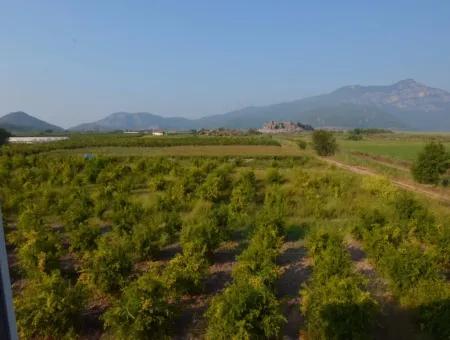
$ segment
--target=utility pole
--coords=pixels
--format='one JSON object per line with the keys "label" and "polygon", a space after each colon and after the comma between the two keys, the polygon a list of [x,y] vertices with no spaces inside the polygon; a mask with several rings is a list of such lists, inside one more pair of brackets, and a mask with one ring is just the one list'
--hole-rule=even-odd
{"label": "utility pole", "polygon": [[8,260],[6,248],[1,210],[0,208],[0,339],[11,340],[18,340],[16,322],[13,304],[12,295],[10,276],[9,273]]}

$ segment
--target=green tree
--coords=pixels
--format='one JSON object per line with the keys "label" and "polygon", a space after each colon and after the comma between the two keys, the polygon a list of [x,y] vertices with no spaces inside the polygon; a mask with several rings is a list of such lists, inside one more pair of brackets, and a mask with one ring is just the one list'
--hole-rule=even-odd
{"label": "green tree", "polygon": [[336,152],[337,148],[337,143],[335,138],[332,132],[327,131],[323,130],[314,130],[312,138],[313,146],[317,153],[321,156],[328,156],[332,155]]}
{"label": "green tree", "polygon": [[120,235],[114,232],[110,232],[99,239],[97,249],[91,252],[85,253],[82,262],[82,278],[93,290],[97,290],[103,293],[113,293],[118,291],[128,279],[133,269],[133,263],[131,253],[131,243],[126,235]]}
{"label": "green tree", "polygon": [[412,173],[415,180],[421,183],[436,184],[438,183],[441,177],[450,167],[450,155],[446,151],[444,145],[441,143],[432,142],[427,144],[418,156],[412,167]]}
{"label": "green tree", "polygon": [[42,274],[36,278],[27,282],[23,290],[19,293],[15,299],[18,329],[20,337],[25,339],[34,338],[62,339],[64,337],[75,337],[75,328],[79,325],[80,317],[84,307],[86,299],[85,293],[81,285],[74,285],[69,281],[62,278],[58,271],[56,271],[51,274]]}
{"label": "green tree", "polygon": [[175,256],[169,263],[164,271],[163,278],[166,287],[167,287],[176,295],[180,295],[199,292],[203,287],[204,279],[207,277],[209,264],[205,254],[205,248],[199,250],[192,242],[184,245],[182,253]]}
{"label": "green tree", "polygon": [[116,300],[110,308],[105,313],[103,317],[106,328],[110,330],[117,339],[168,339],[176,312],[173,305],[169,303],[169,298],[168,291],[157,277],[155,273],[149,272],[144,274],[125,288],[120,299]]}
{"label": "green tree", "polygon": [[7,130],[0,128],[0,147],[8,142],[8,139],[11,135]]}
{"label": "green tree", "polygon": [[227,287],[223,292],[214,298],[207,312],[208,325],[207,332],[207,339],[260,339],[275,338],[279,333],[282,326],[286,321],[280,310],[279,302],[270,289],[263,285],[247,281],[238,281]]}

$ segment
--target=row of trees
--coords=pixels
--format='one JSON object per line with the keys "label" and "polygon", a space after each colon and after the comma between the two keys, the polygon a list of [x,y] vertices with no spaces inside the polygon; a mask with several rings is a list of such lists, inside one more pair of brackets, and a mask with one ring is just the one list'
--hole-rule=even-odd
{"label": "row of trees", "polygon": [[301,292],[301,310],[306,319],[307,330],[308,336],[314,339],[366,339],[370,337],[374,324],[378,305],[367,290],[366,283],[363,277],[354,271],[349,253],[344,247],[342,237],[336,233],[319,230],[308,237],[307,244],[308,252],[313,261],[313,275]]}
{"label": "row of trees", "polygon": [[282,213],[284,204],[282,195],[278,188],[274,187],[269,190],[266,195],[263,211],[258,219],[257,226],[249,242],[248,246],[238,258],[232,272],[233,282],[212,300],[207,312],[208,325],[206,335],[208,339],[222,339],[237,338],[241,339],[264,338],[274,338],[278,336],[282,326],[286,321],[280,309],[280,305],[275,295],[274,288],[275,281],[278,277],[278,268],[275,260],[279,254],[283,240],[283,218]]}
{"label": "row of trees", "polygon": [[365,210],[362,214],[360,221],[354,230],[355,237],[361,239],[370,258],[376,265],[378,270],[386,277],[393,292],[403,306],[415,310],[422,328],[433,335],[437,339],[444,339],[450,337],[450,328],[448,322],[450,314],[450,288],[444,274],[448,272],[449,256],[450,225],[438,223],[428,210],[408,193],[395,192],[390,195],[389,204],[380,209]]}

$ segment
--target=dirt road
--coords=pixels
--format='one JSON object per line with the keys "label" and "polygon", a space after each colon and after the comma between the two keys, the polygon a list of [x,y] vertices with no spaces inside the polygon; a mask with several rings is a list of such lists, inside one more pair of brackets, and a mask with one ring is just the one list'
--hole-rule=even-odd
{"label": "dirt road", "polygon": [[[400,188],[413,192],[419,193],[433,199],[438,200],[447,204],[450,204],[450,198],[449,196],[438,193],[427,187],[416,183],[413,184],[398,180],[393,179],[389,179],[393,184]],[[358,174],[372,176],[379,176],[381,175],[372,170],[362,167],[349,165],[334,159],[327,158],[321,157],[320,159],[327,163],[335,166]]]}

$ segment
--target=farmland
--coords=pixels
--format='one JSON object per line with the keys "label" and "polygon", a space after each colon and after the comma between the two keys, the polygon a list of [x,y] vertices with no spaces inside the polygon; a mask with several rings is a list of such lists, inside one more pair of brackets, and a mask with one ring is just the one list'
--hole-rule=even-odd
{"label": "farmland", "polygon": [[[19,331],[22,338],[72,338],[93,339],[106,338],[131,339],[196,338],[219,339],[272,338],[305,336],[309,339],[397,339],[401,335],[413,339],[441,339],[449,337],[450,288],[448,280],[450,257],[450,214],[446,205],[399,189],[383,177],[356,175],[330,165],[316,158],[309,147],[299,149],[293,137],[241,137],[227,141],[226,137],[196,140],[189,137],[169,137],[150,146],[139,137],[128,137],[122,142],[91,142],[88,137],[76,143],[4,147],[0,157],[0,196],[5,219]],[[373,140],[349,141],[339,139],[340,153],[336,159],[356,151],[386,157],[398,157],[377,150],[375,136]],[[399,160],[408,160],[407,149],[396,143]]]}

